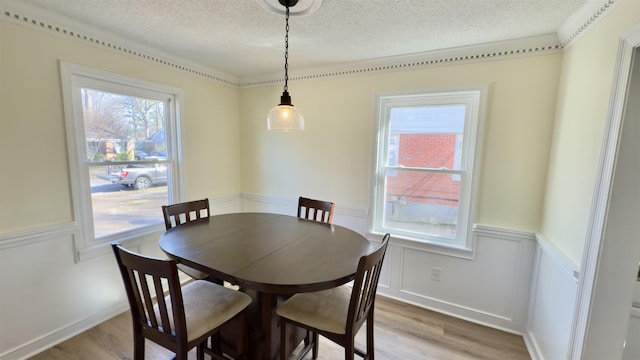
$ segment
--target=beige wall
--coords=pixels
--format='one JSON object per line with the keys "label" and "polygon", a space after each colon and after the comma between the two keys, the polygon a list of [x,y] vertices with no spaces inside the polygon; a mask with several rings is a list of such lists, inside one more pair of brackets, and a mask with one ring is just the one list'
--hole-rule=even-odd
{"label": "beige wall", "polygon": [[183,150],[187,198],[221,195],[240,192],[239,135],[237,120],[239,116],[239,90],[190,73],[74,40],[8,22],[0,21],[0,66],[1,89],[0,98],[0,168],[2,172],[0,188],[0,234],[72,222],[72,208],[65,128],[58,61],[64,61],[184,89],[183,118]]}
{"label": "beige wall", "polygon": [[514,59],[339,78],[289,82],[293,103],[301,108],[305,116],[306,127],[302,133],[271,133],[266,131],[266,115],[269,108],[277,104],[282,88],[278,86],[241,89],[241,104],[252,104],[241,108],[242,176],[244,191],[296,199],[300,195],[332,199],[339,206],[369,209],[370,185],[375,125],[376,94],[424,90],[483,84],[490,86],[484,132],[485,138],[481,156],[480,186],[478,212],[474,222],[525,231],[537,231],[541,210],[562,54],[554,54]]}
{"label": "beige wall", "polygon": [[581,263],[594,189],[596,172],[600,155],[603,132],[608,110],[619,40],[621,36],[640,23],[640,1],[623,1],[572,47],[566,50],[563,61],[550,162],[540,232],[578,265]]}

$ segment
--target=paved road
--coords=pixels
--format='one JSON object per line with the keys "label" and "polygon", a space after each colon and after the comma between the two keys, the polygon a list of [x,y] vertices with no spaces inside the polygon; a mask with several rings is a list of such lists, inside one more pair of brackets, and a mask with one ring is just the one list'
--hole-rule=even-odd
{"label": "paved road", "polygon": [[163,222],[161,206],[168,203],[167,186],[158,186],[143,190],[136,190],[117,184],[113,184],[94,176],[91,179],[92,201],[94,216],[95,235],[97,237],[133,229],[141,226],[159,224]]}

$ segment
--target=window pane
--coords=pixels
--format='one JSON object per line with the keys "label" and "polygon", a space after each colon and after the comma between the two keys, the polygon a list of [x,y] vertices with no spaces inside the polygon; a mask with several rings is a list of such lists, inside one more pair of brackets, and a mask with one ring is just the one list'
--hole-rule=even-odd
{"label": "window pane", "polygon": [[408,167],[433,168],[438,169],[442,168],[460,170],[461,162],[461,153],[462,135],[464,131],[465,111],[465,105],[453,105],[449,106],[415,107],[397,107],[391,109],[391,124],[390,128],[388,165],[392,166],[397,165]]}
{"label": "window pane", "polygon": [[[129,165],[120,167],[100,166],[90,166],[91,197],[94,222],[94,232],[96,238],[148,226],[159,224],[163,222],[161,206],[168,204],[167,171],[167,164],[151,164],[147,165]],[[140,181],[148,182],[150,186],[140,185]]]}
{"label": "window pane", "polygon": [[164,103],[161,101],[111,93],[82,87],[81,91],[86,145],[86,157],[89,162],[112,161],[155,160],[166,160],[165,116]]}
{"label": "window pane", "polygon": [[375,179],[371,217],[371,232],[377,234],[388,233],[407,240],[426,243],[430,246],[443,246],[449,249],[471,250],[470,246],[473,215],[472,200],[477,179],[474,175],[476,164],[475,150],[479,145],[478,131],[482,119],[479,112],[482,108],[484,88],[379,96],[378,125]]}
{"label": "window pane", "polygon": [[452,239],[456,239],[456,227],[458,215],[458,206],[460,191],[460,182],[455,179],[457,175],[431,172],[405,171],[399,170],[393,176],[389,174],[386,176],[384,217],[384,227],[403,231],[420,233]]}
{"label": "window pane", "polygon": [[[81,88],[83,117],[86,143],[86,159],[91,165],[105,161],[115,162],[124,161],[123,165],[97,166],[89,166],[91,189],[91,203],[93,211],[94,235],[98,238],[157,224],[162,222],[161,206],[168,203],[167,172],[168,163],[166,154],[167,144],[165,133],[165,104],[161,101],[119,94],[87,88]],[[146,161],[140,164],[130,163],[133,161]],[[156,163],[145,163],[152,160]]]}

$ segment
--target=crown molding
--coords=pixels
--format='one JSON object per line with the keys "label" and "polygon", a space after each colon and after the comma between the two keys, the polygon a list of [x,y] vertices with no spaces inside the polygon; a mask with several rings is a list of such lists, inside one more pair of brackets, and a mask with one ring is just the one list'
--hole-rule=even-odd
{"label": "crown molding", "polygon": [[[464,47],[454,48],[408,55],[390,57],[351,63],[339,64],[332,66],[289,70],[289,81],[296,80],[305,80],[362,75],[374,73],[391,72],[437,66],[493,60],[515,57],[521,57],[546,54],[562,51],[562,47],[555,34],[546,35]],[[252,87],[272,85],[282,82],[282,73],[271,74],[240,78],[240,87]]]}
{"label": "crown molding", "polygon": [[590,30],[596,24],[622,2],[622,0],[589,0],[562,25],[558,31],[558,37],[563,48],[569,47]]}
{"label": "crown molding", "polygon": [[[464,47],[446,49],[435,51],[320,67],[289,70],[289,80],[308,80],[339,77],[343,77],[417,69],[431,67],[547,54],[561,51],[574,43],[623,0],[590,0],[562,25],[557,34],[553,34]],[[282,83],[282,73],[276,73],[240,78],[190,61],[103,31],[84,25],[65,17],[40,10],[27,4],[8,3],[0,0],[0,19],[51,33],[139,59],[150,61],[199,76],[234,87],[254,87],[275,85]]]}
{"label": "crown molding", "polygon": [[28,4],[7,3],[0,0],[0,19],[43,31],[74,40],[136,58],[153,62],[209,79],[218,82],[235,87],[239,87],[239,79],[224,72],[195,63],[180,57],[163,52],[159,50],[95,28],[90,27],[63,16],[40,10]]}

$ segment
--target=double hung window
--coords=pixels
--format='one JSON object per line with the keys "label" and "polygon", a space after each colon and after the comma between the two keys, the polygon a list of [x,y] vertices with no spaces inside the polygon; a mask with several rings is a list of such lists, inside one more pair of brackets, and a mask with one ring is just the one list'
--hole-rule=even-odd
{"label": "double hung window", "polygon": [[105,243],[138,237],[158,229],[163,222],[161,206],[170,203],[179,192],[178,183],[178,128],[176,104],[181,91],[155,84],[69,64],[63,63],[61,67],[63,78],[67,132],[74,204],[74,215],[78,224],[80,236],[77,240],[79,255]]}
{"label": "double hung window", "polygon": [[477,150],[480,146],[481,103],[484,89],[471,89],[467,90],[383,96],[378,97],[378,129],[373,194],[372,233],[390,233],[398,237],[425,243],[468,250],[470,246],[470,230],[473,217],[473,202],[476,179]]}

